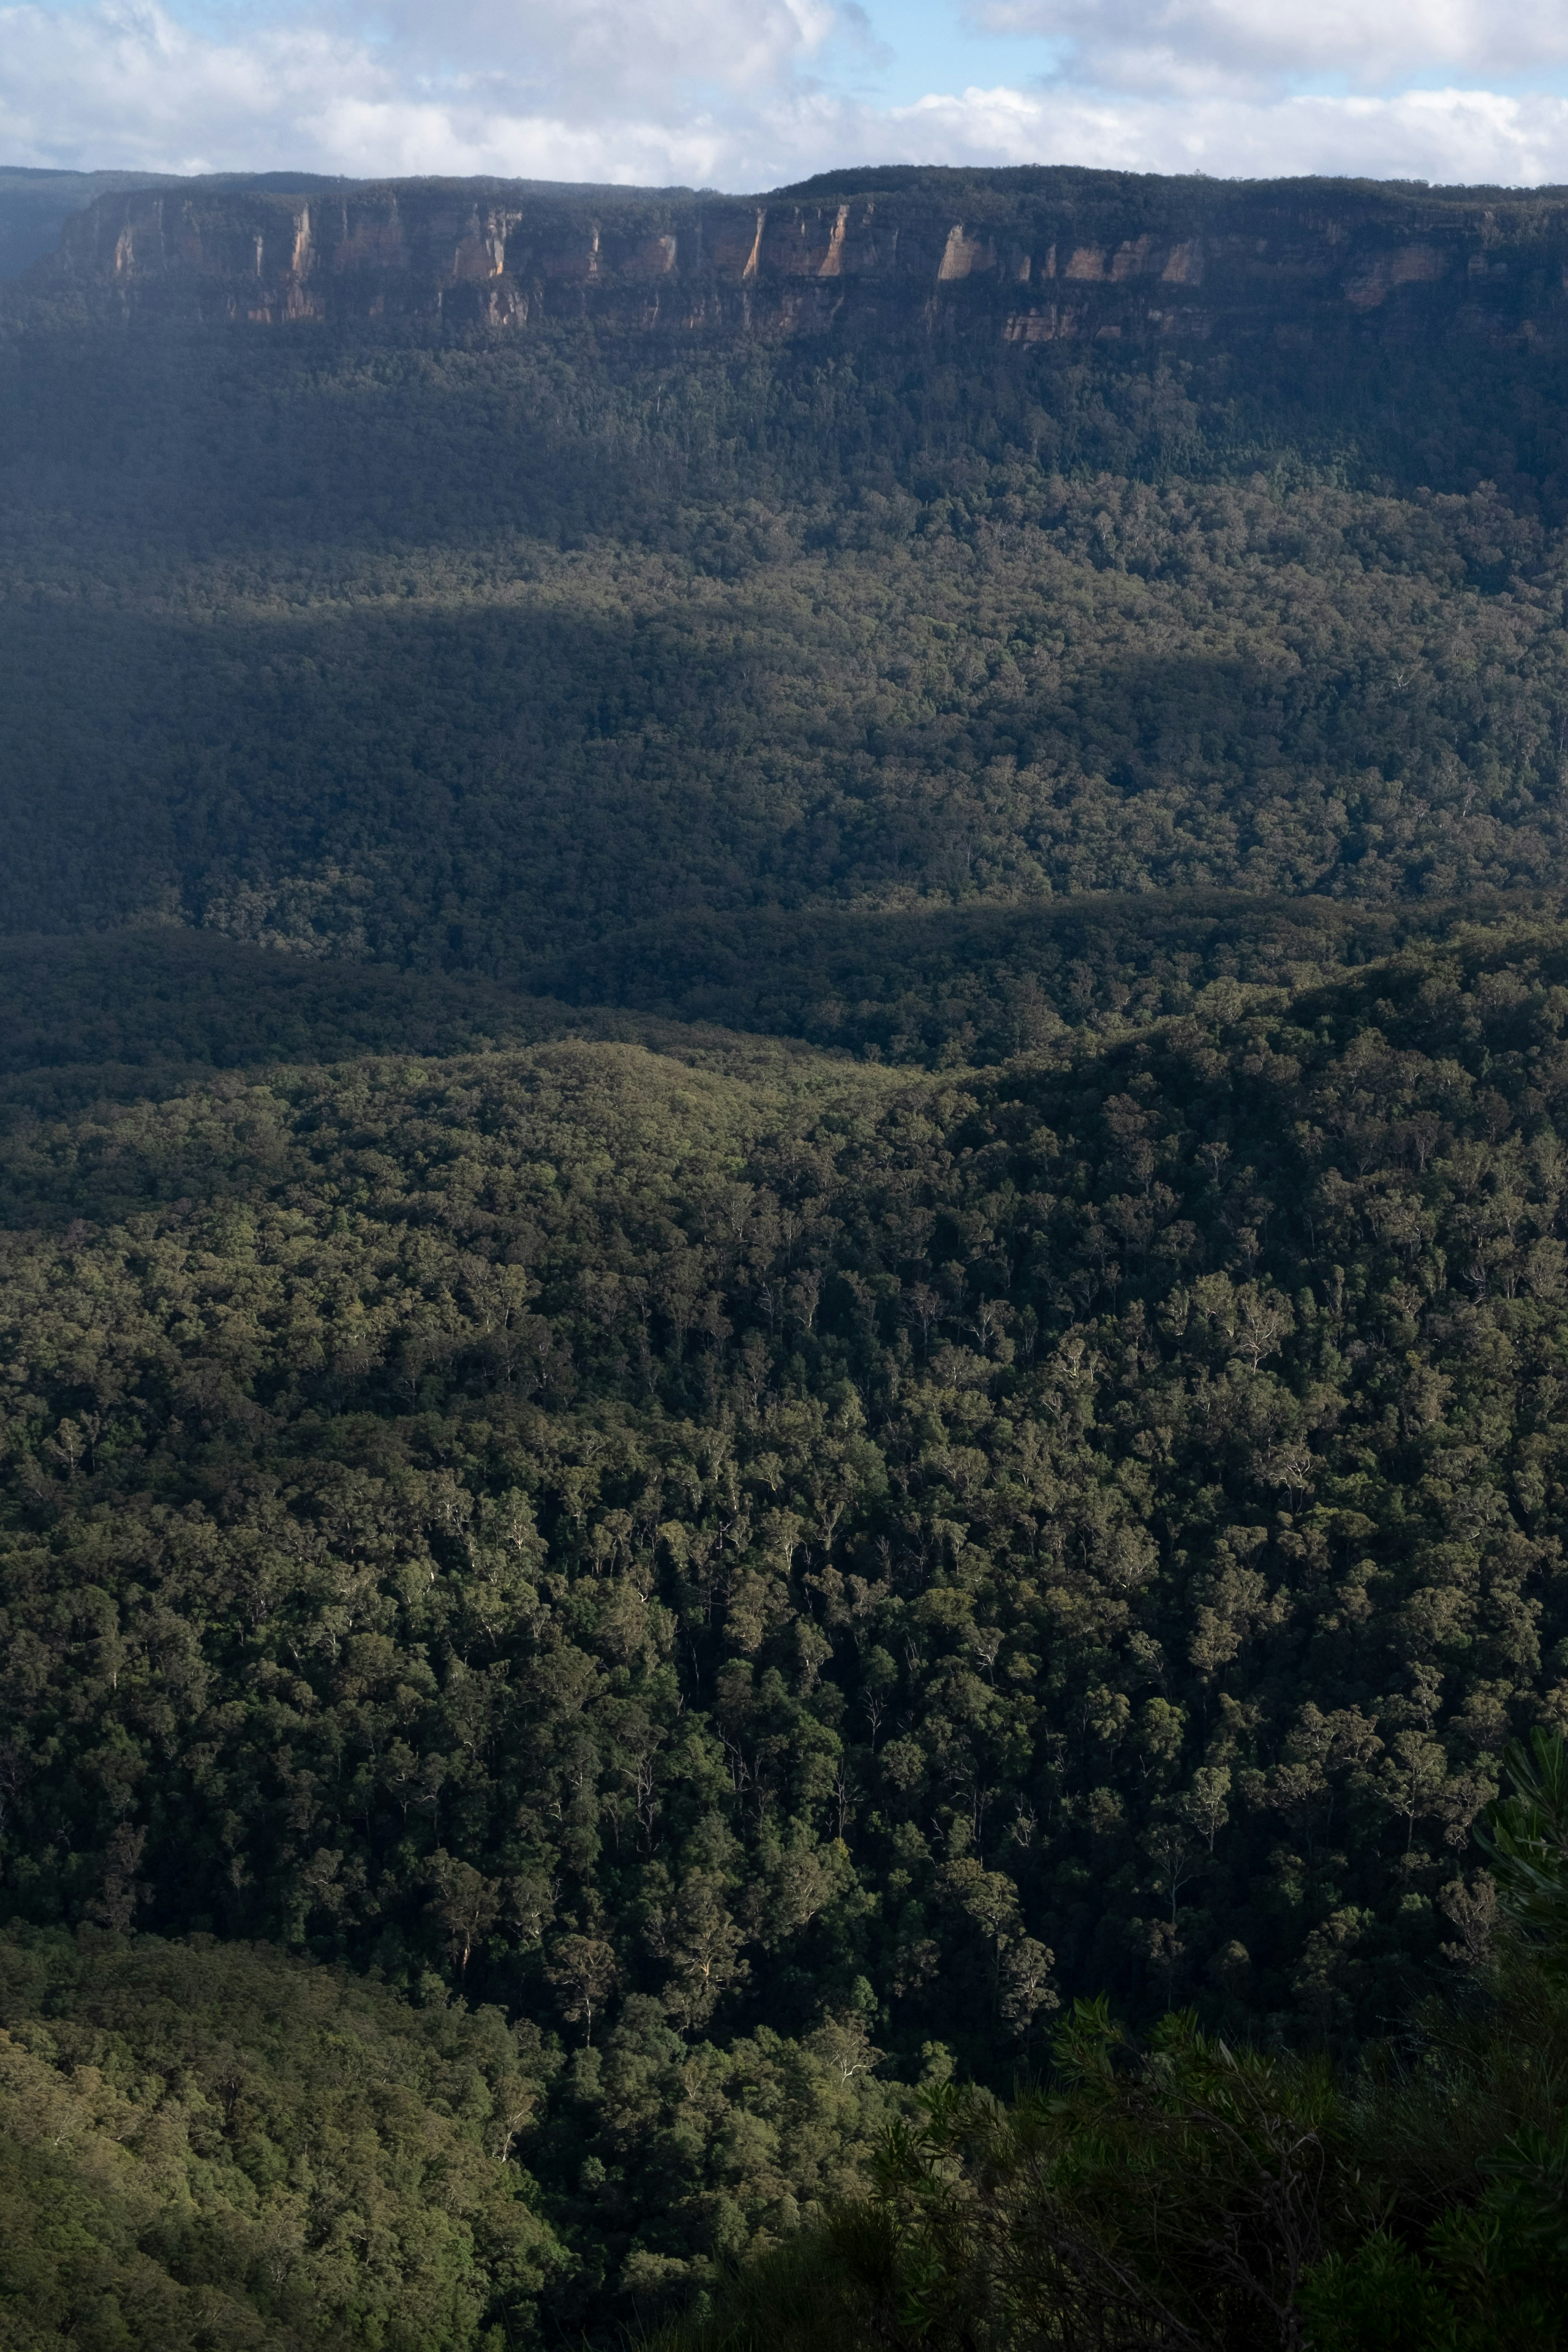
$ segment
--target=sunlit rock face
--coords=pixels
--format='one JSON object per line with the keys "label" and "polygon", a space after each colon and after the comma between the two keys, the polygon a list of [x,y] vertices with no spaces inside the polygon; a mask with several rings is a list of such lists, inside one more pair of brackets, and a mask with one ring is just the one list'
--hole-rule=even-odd
{"label": "sunlit rock face", "polygon": [[1568,320],[1568,205],[1561,198],[1315,181],[1237,184],[1041,168],[992,173],[863,172],[756,199],[669,192],[554,191],[531,184],[405,182],[300,193],[187,186],[108,194],[68,223],[59,251],[32,271],[33,290],[74,291],[94,310],[278,324],[377,319],[517,329],[544,318],[593,317],[636,330],[820,332],[850,323],[1004,343],[1206,338],[1219,330],[1303,341],[1352,332],[1404,338],[1436,333],[1556,339]]}

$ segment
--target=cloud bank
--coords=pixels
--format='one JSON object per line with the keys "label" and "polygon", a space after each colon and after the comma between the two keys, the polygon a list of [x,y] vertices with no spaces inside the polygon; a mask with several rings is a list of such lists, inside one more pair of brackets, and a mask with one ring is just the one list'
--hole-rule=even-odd
{"label": "cloud bank", "polygon": [[1327,76],[1375,90],[1402,77],[1450,73],[1507,79],[1568,63],[1568,18],[1559,0],[1520,0],[1510,7],[1493,0],[1312,0],[1307,6],[1282,7],[1279,0],[982,0],[972,11],[974,23],[994,31],[1034,34],[1070,45],[1073,74],[1089,81],[1163,93],[1276,90],[1305,77]]}
{"label": "cloud bank", "polygon": [[[1568,8],[1552,0],[1326,0],[1289,12],[1275,0],[973,0],[967,15],[974,80],[892,104],[877,85],[900,27],[844,0],[448,0],[439,11],[416,0],[282,0],[268,12],[211,5],[186,16],[155,0],[0,6],[0,163],[177,171],[297,168],[356,174],[451,173],[761,188],[855,162],[1068,163],[1224,175],[1326,173],[1521,185],[1568,180],[1568,99],[1527,84],[1568,69]],[[1022,42],[1038,68],[995,81],[984,70],[999,35],[1015,68]]]}

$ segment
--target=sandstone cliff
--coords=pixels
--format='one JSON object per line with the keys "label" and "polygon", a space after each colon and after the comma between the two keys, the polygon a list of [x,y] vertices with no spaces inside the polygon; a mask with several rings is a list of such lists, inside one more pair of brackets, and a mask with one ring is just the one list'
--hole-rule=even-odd
{"label": "sandstone cliff", "polygon": [[823,331],[837,322],[962,335],[994,344],[1265,332],[1286,343],[1356,330],[1407,336],[1435,331],[1557,341],[1568,328],[1568,195],[1307,181],[1241,184],[1041,168],[985,173],[919,170],[858,173],[755,199],[690,194],[550,190],[535,184],[403,182],[312,192],[191,186],[107,194],[66,225],[61,249],[30,274],[34,292],[74,293],[97,313],[258,322],[398,320],[521,327],[542,318],[589,316],[629,329]]}

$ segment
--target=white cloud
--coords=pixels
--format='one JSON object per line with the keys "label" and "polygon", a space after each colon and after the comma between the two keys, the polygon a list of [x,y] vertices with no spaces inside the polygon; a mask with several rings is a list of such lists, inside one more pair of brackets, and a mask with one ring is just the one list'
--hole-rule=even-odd
{"label": "white cloud", "polygon": [[1556,0],[1327,0],[1290,8],[1274,0],[973,0],[973,19],[988,30],[1034,34],[1071,45],[1062,71],[1069,80],[1167,92],[1240,85],[1280,85],[1309,79],[1338,80],[1364,89],[1383,88],[1401,78],[1477,75],[1501,79],[1568,61],[1568,9]]}
{"label": "white cloud", "polygon": [[[702,116],[677,125],[654,120],[582,123],[551,114],[489,109],[473,100],[376,101],[346,94],[329,102],[303,126],[310,146],[310,167],[358,176],[479,175],[651,185],[715,185],[734,154],[733,133]],[[297,136],[290,154],[299,163],[301,141]]]}
{"label": "white cloud", "polygon": [[375,25],[392,35],[405,68],[437,78],[454,69],[476,82],[549,89],[559,98],[605,113],[608,101],[632,94],[642,102],[696,81],[735,94],[774,86],[813,58],[835,26],[833,0],[457,0],[434,10],[427,0],[378,0]]}
{"label": "white cloud", "polygon": [[325,93],[353,87],[373,101],[389,95],[391,81],[363,44],[304,22],[256,28],[245,41],[221,41],[190,31],[157,5],[109,0],[108,4],[58,13],[35,5],[0,9],[0,156],[11,163],[191,171],[262,167],[261,159],[285,165],[316,163],[320,152],[310,120]]}
{"label": "white cloud", "polygon": [[[810,78],[832,19],[826,0],[538,0],[523,13],[510,0],[454,0],[438,16],[417,0],[395,0],[374,26],[351,12],[361,1],[229,22],[234,30],[198,30],[153,0],[94,0],[66,9],[0,4],[0,160],[197,171],[296,167],[369,175],[432,173],[761,188],[838,164],[884,161],[1076,163],[1253,176],[1314,172],[1522,184],[1568,179],[1568,100],[1504,95],[1479,87],[1322,97],[1246,85],[1233,70],[1203,85],[1203,44],[1234,23],[1262,59],[1273,20],[1260,0],[1026,0],[1057,27],[1094,21],[1118,34],[1160,23],[1182,30],[1187,96],[1058,80],[1048,88],[973,88],[882,107]],[[1477,0],[1389,0],[1378,39],[1477,42]],[[1521,0],[1510,30],[1517,48],[1553,39],[1568,52],[1568,14]],[[1331,23],[1352,26],[1342,0],[1324,0]]]}
{"label": "white cloud", "polygon": [[[748,89],[777,92],[831,29],[832,10],[817,0],[542,0],[525,12],[488,0],[458,0],[438,12],[407,0],[379,12],[375,37],[344,8],[255,20],[242,35],[217,36],[187,26],[155,0],[107,0],[59,10],[32,4],[0,8],[0,159],[15,163],[110,165],[190,171],[300,166],[353,173],[485,172],[616,180],[707,178],[749,135]],[[722,130],[688,95],[698,78],[730,100]]]}
{"label": "white cloud", "polygon": [[1521,99],[1479,90],[1412,91],[1390,99],[1298,97],[1263,102],[1218,98],[1176,106],[1153,101],[972,89],[957,97],[929,97],[897,116],[900,143],[919,160],[957,163],[1092,163],[1110,168],[1252,178],[1318,173],[1423,180],[1449,184],[1530,185],[1568,179],[1568,100],[1547,96]]}

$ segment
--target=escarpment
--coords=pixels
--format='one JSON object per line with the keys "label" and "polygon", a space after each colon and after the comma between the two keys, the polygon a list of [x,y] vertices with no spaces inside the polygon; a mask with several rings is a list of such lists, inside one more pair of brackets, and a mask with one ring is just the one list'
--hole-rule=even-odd
{"label": "escarpment", "polygon": [[1284,343],[1354,333],[1406,338],[1433,334],[1556,341],[1568,326],[1568,196],[1315,181],[1238,184],[1044,168],[984,173],[931,171],[864,173],[752,199],[683,192],[563,191],[503,182],[370,184],[330,192],[166,186],[106,194],[67,224],[59,251],[32,271],[32,290],[73,294],[96,314],[247,322],[393,320],[521,328],[539,320],[584,316],[628,330],[824,332],[840,323],[1012,344],[1266,334]]}

